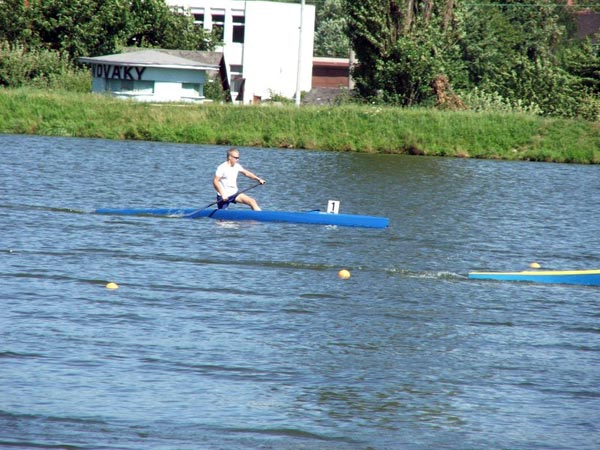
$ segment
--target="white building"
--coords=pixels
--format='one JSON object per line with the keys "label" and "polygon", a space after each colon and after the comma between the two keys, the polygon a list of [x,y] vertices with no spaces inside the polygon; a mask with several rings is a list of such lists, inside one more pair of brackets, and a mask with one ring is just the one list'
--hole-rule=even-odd
{"label": "white building", "polygon": [[253,103],[279,95],[289,98],[294,98],[297,90],[310,92],[311,88],[315,13],[315,5],[302,5],[300,0],[296,3],[283,3],[263,1],[228,0],[165,0],[169,6],[183,8],[194,16],[196,24],[209,31],[217,27],[222,29],[224,47],[216,49],[224,54],[224,59],[228,67],[228,77],[231,88],[232,99],[246,104]]}
{"label": "white building", "polygon": [[209,52],[153,49],[132,49],[123,53],[103,56],[78,58],[81,62],[89,64],[92,70],[92,91],[98,93],[107,93],[116,97],[141,101],[164,102],[204,102],[204,86],[209,82],[219,82],[224,75],[224,62],[222,53]]}

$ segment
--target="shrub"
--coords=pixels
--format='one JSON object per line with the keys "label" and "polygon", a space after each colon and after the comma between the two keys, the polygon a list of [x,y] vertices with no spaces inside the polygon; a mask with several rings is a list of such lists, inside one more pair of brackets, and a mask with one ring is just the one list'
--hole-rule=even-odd
{"label": "shrub", "polygon": [[91,76],[87,70],[78,68],[73,65],[66,54],[62,54],[56,51],[43,49],[29,49],[19,43],[13,44],[6,42],[0,42],[0,86],[12,88],[27,86],[39,88],[46,88],[72,90],[79,92],[89,92],[91,87]]}
{"label": "shrub", "polygon": [[462,93],[460,97],[466,107],[470,110],[476,112],[495,112],[518,113],[524,113],[538,115],[544,114],[539,106],[532,102],[528,104],[520,100],[513,101],[500,95],[497,92],[491,93],[475,88],[468,92]]}

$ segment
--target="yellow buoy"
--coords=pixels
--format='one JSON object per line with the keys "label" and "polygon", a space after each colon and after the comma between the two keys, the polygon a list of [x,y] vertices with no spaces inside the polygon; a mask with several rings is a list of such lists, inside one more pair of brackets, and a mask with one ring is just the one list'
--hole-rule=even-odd
{"label": "yellow buoy", "polygon": [[119,288],[118,284],[113,282],[110,282],[106,284],[106,288],[112,290],[117,289]]}
{"label": "yellow buoy", "polygon": [[348,270],[344,269],[343,269],[338,272],[338,277],[341,279],[345,280],[350,278],[351,276],[350,272]]}
{"label": "yellow buoy", "polygon": [[541,268],[540,264],[537,263],[537,262],[533,262],[530,264],[530,268],[534,269],[538,269]]}

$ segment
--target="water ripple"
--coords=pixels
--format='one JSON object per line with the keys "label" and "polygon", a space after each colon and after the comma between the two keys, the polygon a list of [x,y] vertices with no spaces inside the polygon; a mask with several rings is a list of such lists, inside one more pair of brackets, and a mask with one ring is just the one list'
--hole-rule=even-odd
{"label": "water ripple", "polygon": [[[597,449],[600,336],[597,288],[467,280],[470,270],[522,270],[535,260],[547,268],[587,268],[600,265],[598,222],[600,181],[596,167],[242,148],[247,167],[266,175],[270,183],[254,193],[266,209],[304,210],[324,206],[330,198],[341,200],[343,212],[389,216],[392,225],[382,232],[288,224],[233,223],[148,217],[107,217],[89,213],[98,207],[166,207],[207,204],[214,196],[210,182],[224,147],[0,135],[0,228],[0,273],[2,308],[0,321],[0,447],[142,450],[355,449],[469,450],[494,448],[588,450]],[[343,267],[352,273],[346,281],[337,276]],[[108,281],[117,282],[119,289],[105,289]]]}

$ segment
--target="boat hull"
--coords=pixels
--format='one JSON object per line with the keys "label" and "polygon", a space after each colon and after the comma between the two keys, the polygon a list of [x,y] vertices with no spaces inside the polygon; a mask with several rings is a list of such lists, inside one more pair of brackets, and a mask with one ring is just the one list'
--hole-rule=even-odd
{"label": "boat hull", "polygon": [[105,208],[94,211],[98,214],[129,215],[138,215],[191,218],[211,218],[220,220],[235,221],[280,222],[325,225],[332,225],[349,227],[386,228],[389,224],[389,219],[384,217],[361,215],[327,213],[319,211],[298,212],[278,211],[255,211],[248,209],[205,209],[199,210],[188,208],[179,209],[175,208],[152,208],[130,209],[115,209]]}
{"label": "boat hull", "polygon": [[557,284],[570,284],[596,286],[600,286],[600,269],[596,270],[584,270],[562,271],[546,270],[514,272],[469,272],[468,279],[496,280],[505,281],[521,281],[538,283]]}

